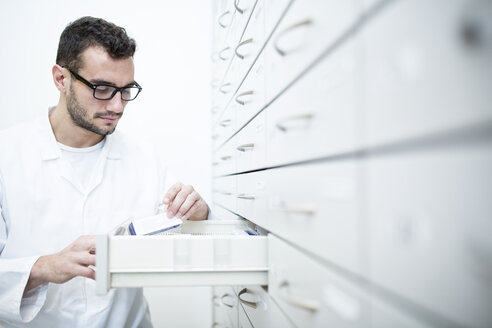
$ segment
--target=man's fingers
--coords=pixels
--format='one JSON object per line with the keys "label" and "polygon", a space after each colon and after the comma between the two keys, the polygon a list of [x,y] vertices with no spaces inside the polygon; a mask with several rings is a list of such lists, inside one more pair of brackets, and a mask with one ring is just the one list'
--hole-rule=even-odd
{"label": "man's fingers", "polygon": [[176,215],[177,217],[182,218],[187,214],[194,205],[200,198],[199,194],[195,191],[193,191],[186,199],[179,209]]}
{"label": "man's fingers", "polygon": [[77,251],[82,251],[95,252],[96,238],[96,237],[92,235],[84,236],[79,237],[76,241],[69,246],[72,250]]}
{"label": "man's fingers", "polygon": [[96,256],[91,254],[85,254],[83,253],[78,255],[76,260],[77,262],[78,263],[85,266],[93,265],[97,264],[95,263],[96,259]]}
{"label": "man's fingers", "polygon": [[181,207],[186,200],[187,198],[194,190],[192,186],[186,185],[188,186],[183,186],[172,202],[168,207],[168,214],[167,212],[168,217],[170,217],[174,216],[179,212]]}
{"label": "man's fingers", "polygon": [[180,181],[172,186],[171,187],[166,193],[164,197],[163,202],[165,205],[169,205],[175,199],[176,195],[180,192],[183,187],[183,185]]}
{"label": "man's fingers", "polygon": [[182,218],[182,220],[186,220],[188,219],[198,210],[200,206],[201,201],[200,199],[196,201],[192,206],[185,214]]}
{"label": "man's fingers", "polygon": [[80,265],[79,267],[78,265],[75,271],[75,276],[80,276],[95,280],[95,270],[89,267],[84,266]]}

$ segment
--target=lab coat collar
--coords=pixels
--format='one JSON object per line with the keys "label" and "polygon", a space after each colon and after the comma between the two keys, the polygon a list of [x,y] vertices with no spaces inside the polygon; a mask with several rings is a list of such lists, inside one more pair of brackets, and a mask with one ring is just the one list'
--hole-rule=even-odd
{"label": "lab coat collar", "polygon": [[[61,151],[58,145],[49,120],[49,114],[41,117],[38,122],[38,130],[40,138],[38,139],[40,142],[41,156],[43,161],[52,160],[57,159],[61,157]],[[107,158],[116,160],[121,158],[122,149],[122,145],[117,130],[112,135],[106,136],[106,140],[105,144],[103,148],[103,153],[105,153]]]}

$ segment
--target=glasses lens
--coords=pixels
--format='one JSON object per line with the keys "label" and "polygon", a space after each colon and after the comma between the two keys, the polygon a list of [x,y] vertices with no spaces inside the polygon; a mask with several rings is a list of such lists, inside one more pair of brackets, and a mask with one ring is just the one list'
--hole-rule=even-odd
{"label": "glasses lens", "polygon": [[130,101],[136,98],[139,92],[139,88],[135,87],[128,87],[122,89],[121,94],[122,100]]}
{"label": "glasses lens", "polygon": [[94,93],[94,97],[98,99],[105,100],[112,98],[115,88],[110,86],[100,85],[98,85],[95,89]]}
{"label": "glasses lens", "polygon": [[[114,96],[116,88],[111,86],[99,85],[95,88],[94,95],[95,99],[104,100],[108,100],[112,98]],[[129,87],[121,89],[121,99],[127,101],[134,100],[138,94],[139,92],[139,88],[135,87]]]}

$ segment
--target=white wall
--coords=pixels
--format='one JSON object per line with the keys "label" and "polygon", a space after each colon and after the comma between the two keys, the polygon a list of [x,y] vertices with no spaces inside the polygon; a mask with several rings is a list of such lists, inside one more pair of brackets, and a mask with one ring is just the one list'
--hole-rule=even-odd
{"label": "white wall", "polygon": [[[87,15],[102,17],[126,28],[127,33],[138,41],[135,59],[136,70],[135,79],[145,88],[138,99],[127,106],[124,116],[118,127],[126,132],[156,143],[170,167],[183,182],[193,184],[208,202],[211,198],[211,183],[209,131],[210,86],[211,2],[201,0],[161,1],[144,0],[134,1],[123,0],[115,1],[86,0],[77,2],[56,0],[46,1],[27,0],[21,1],[0,1],[0,129],[42,114],[49,106],[57,104],[59,94],[52,83],[51,68],[55,61],[59,36],[66,25],[79,17]],[[194,288],[166,288],[146,290],[156,327],[210,327],[211,321],[210,287]]]}

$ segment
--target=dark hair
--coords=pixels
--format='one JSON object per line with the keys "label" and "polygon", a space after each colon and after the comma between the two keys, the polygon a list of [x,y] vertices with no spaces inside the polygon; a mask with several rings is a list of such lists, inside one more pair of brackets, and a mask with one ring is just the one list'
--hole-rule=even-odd
{"label": "dark hair", "polygon": [[128,58],[133,56],[136,48],[135,40],[129,37],[126,33],[125,29],[103,19],[87,16],[78,19],[67,26],[61,34],[57,53],[56,64],[67,67],[77,72],[82,66],[81,54],[88,48],[94,46],[102,47],[113,59],[121,59]]}

